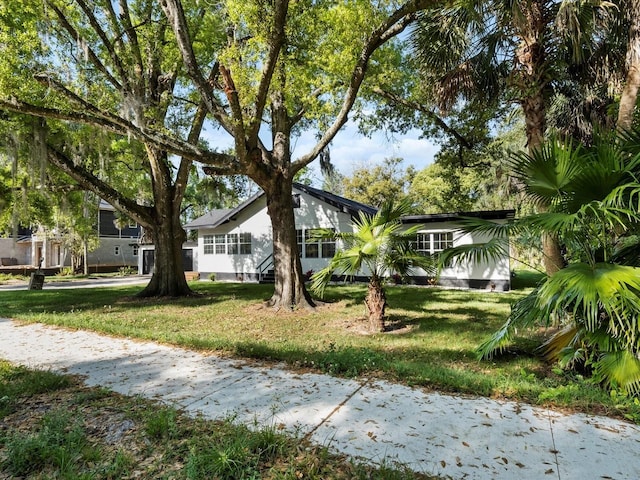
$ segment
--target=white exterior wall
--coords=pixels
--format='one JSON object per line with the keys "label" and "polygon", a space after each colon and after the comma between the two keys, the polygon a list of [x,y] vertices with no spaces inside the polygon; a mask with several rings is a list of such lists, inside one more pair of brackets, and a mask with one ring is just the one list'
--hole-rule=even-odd
{"label": "white exterior wall", "polygon": [[[232,220],[213,229],[202,228],[198,232],[198,271],[205,275],[211,273],[224,274],[224,278],[231,279],[235,276],[244,279],[255,279],[259,265],[273,254],[272,241],[272,230],[270,218],[267,213],[265,197],[262,197],[242,211],[236,221]],[[338,209],[318,200],[314,197],[300,192],[300,207],[294,209],[294,216],[297,229],[326,228],[334,228],[339,231],[351,230],[351,218],[349,214],[337,211]],[[240,255],[204,254],[204,235],[229,234],[230,233],[251,233],[252,238],[251,255]],[[301,260],[303,271],[313,270],[317,271],[326,265],[328,259],[318,258],[303,258]]]}
{"label": "white exterior wall", "polygon": [[[300,208],[294,209],[295,220],[297,229],[330,228],[334,229],[339,232],[344,232],[353,231],[352,218],[349,214],[338,210],[338,208],[327,204],[309,195],[302,193],[301,196]],[[307,258],[302,256],[301,260],[303,273],[312,270],[315,272],[323,268],[327,265],[329,259],[325,258]],[[336,246],[337,251],[340,247],[339,242]]]}
{"label": "white exterior wall", "polygon": [[[270,220],[266,210],[266,201],[263,196],[245,209],[237,220],[232,220],[213,229],[199,229],[198,234],[198,245],[197,249],[198,263],[198,271],[205,274],[214,273],[223,273],[237,275],[255,274],[258,265],[272,253],[271,228]],[[204,254],[204,237],[208,235],[225,234],[230,233],[251,233],[251,255]]]}
{"label": "white exterior wall", "polygon": [[[479,282],[486,282],[498,284],[500,289],[508,289],[510,284],[510,279],[511,275],[509,258],[506,256],[494,262],[488,263],[484,262],[471,264],[466,262],[457,262],[446,268],[441,271],[439,277],[440,283],[454,285],[458,284],[463,285],[479,285]],[[427,223],[420,229],[420,233],[453,232],[453,247],[464,245],[484,243],[488,241],[489,236],[477,234],[474,236],[457,231],[457,226],[455,222],[440,222],[436,223]],[[424,271],[419,269],[415,272],[417,277],[427,275]]]}
{"label": "white exterior wall", "polygon": [[[261,197],[242,211],[237,218],[214,228],[202,228],[198,230],[198,240],[197,253],[198,265],[197,270],[204,276],[215,272],[220,280],[256,280],[259,266],[272,255],[272,235],[270,219],[267,213],[265,197]],[[509,258],[505,257],[494,264],[456,264],[442,271],[439,277],[440,284],[463,287],[489,288],[492,283],[499,289],[510,289],[510,271]],[[297,229],[331,228],[341,232],[353,231],[353,220],[350,215],[306,193],[300,192],[300,207],[293,210]],[[251,233],[252,245],[250,255],[204,254],[204,237],[208,235]],[[453,222],[435,222],[424,224],[419,232],[453,232],[453,246],[482,242],[487,241],[479,236],[463,235],[456,231],[457,225]],[[301,259],[303,273],[311,270],[315,272],[325,267],[328,262],[328,258],[307,258],[303,255]],[[416,283],[425,283],[430,276],[420,269],[415,272]],[[339,242],[335,249],[340,250]]]}

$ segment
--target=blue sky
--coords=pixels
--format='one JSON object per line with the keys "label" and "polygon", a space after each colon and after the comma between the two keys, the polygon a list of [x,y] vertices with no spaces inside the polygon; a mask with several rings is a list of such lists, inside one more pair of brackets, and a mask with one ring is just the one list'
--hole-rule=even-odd
{"label": "blue sky", "polygon": [[[387,157],[396,156],[404,159],[404,166],[413,165],[418,171],[433,162],[433,158],[439,147],[426,139],[420,139],[420,131],[411,131],[404,135],[396,135],[391,139],[383,132],[377,132],[369,138],[359,133],[356,125],[349,121],[339,132],[330,146],[332,162],[341,174],[350,176],[355,168],[378,165]],[[205,135],[211,146],[220,150],[234,146],[231,139],[226,133],[220,130],[208,130]],[[296,139],[292,145],[294,158],[307,153],[315,143],[315,135],[311,132],[306,132]],[[321,183],[322,179],[319,173],[318,160],[312,163],[314,182],[318,187]]]}

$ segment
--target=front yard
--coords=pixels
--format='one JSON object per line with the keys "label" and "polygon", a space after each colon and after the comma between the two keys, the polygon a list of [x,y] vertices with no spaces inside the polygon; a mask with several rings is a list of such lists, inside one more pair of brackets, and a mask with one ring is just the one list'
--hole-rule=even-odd
{"label": "front yard", "polygon": [[400,286],[388,288],[390,332],[368,335],[363,302],[365,287],[360,285],[332,286],[327,289],[327,303],[312,311],[276,312],[261,305],[270,296],[273,286],[267,285],[200,282],[191,284],[201,297],[172,300],[140,300],[132,297],[141,287],[0,292],[0,316],[77,328],[89,329],[110,334],[153,340],[226,355],[288,363],[291,368],[311,369],[336,375],[376,377],[441,391],[511,399],[575,410],[624,417],[640,422],[640,406],[634,401],[604,390],[578,375],[562,373],[536,356],[537,337],[545,334],[544,330],[527,334],[502,356],[490,362],[477,361],[474,348],[501,326],[512,304],[523,292],[497,293]]}

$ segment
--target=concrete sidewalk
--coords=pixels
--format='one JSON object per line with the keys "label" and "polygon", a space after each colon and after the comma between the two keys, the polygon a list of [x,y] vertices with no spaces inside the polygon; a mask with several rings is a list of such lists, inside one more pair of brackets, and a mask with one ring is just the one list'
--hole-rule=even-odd
{"label": "concrete sidewalk", "polygon": [[[46,277],[42,288],[46,290],[53,289],[93,288],[103,287],[124,286],[148,283],[151,277],[140,275],[129,275],[131,276],[113,277],[89,277],[85,279],[77,279],[65,281],[60,281],[52,280],[48,277]],[[11,291],[28,290],[29,281],[23,281],[4,285],[0,285],[0,291]]]}
{"label": "concrete sidewalk", "polygon": [[173,403],[189,412],[213,418],[235,415],[238,422],[281,425],[288,431],[308,437],[314,442],[367,462],[401,462],[416,471],[456,479],[640,479],[640,427],[605,417],[563,414],[512,402],[503,402],[482,398],[464,398],[433,393],[380,381],[346,380],[318,374],[304,374],[211,356],[152,343],[117,339],[82,331],[71,331],[39,325],[19,325],[7,319],[0,319],[0,357],[16,363],[86,376],[86,384],[104,386],[125,394],[139,394]]}

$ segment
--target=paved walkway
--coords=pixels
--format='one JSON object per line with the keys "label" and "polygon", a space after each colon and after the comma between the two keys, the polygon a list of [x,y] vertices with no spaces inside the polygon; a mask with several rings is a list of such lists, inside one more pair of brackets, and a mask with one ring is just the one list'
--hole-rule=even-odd
{"label": "paved walkway", "polygon": [[640,427],[604,417],[562,414],[513,402],[502,402],[483,398],[471,399],[432,393],[380,381],[346,380],[318,374],[300,374],[282,369],[264,367],[151,343],[112,338],[82,331],[71,331],[39,325],[19,325],[7,319],[0,319],[0,357],[17,363],[85,376],[87,385],[104,385],[123,394],[139,394],[173,403],[189,412],[213,418],[235,415],[238,421],[250,424],[276,424],[335,450],[373,463],[398,461],[417,471],[453,479],[640,479]]}
{"label": "paved walkway", "polygon": [[[92,288],[116,286],[123,286],[148,283],[151,277],[140,275],[129,275],[131,276],[99,277],[89,277],[85,279],[75,279],[66,281],[62,280],[52,280],[48,277],[46,277],[43,285],[43,289],[59,289],[82,288]],[[29,285],[28,281],[22,281],[13,283],[0,285],[0,291],[10,291],[27,290]]]}

